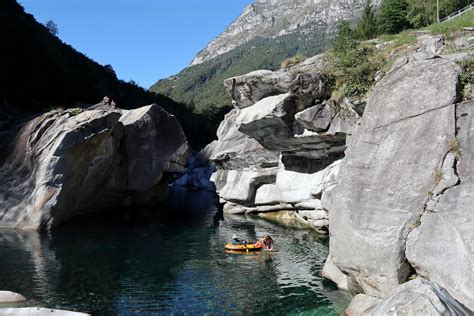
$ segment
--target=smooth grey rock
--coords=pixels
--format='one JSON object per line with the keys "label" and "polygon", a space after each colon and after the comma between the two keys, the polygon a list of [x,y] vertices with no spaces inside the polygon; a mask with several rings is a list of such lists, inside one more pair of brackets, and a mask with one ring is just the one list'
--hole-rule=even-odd
{"label": "smooth grey rock", "polygon": [[123,124],[124,128],[123,150],[126,156],[122,164],[126,174],[123,178],[127,180],[120,185],[128,190],[141,191],[147,191],[160,182],[164,172],[172,173],[175,172],[184,172],[187,158],[189,157],[190,149],[183,131],[176,118],[168,113],[160,107],[154,104],[137,109],[125,111],[119,121]]}
{"label": "smooth grey rock", "polygon": [[91,207],[93,202],[97,199],[98,191],[102,191],[118,166],[120,159],[118,150],[124,127],[118,123],[120,113],[108,111],[87,111],[77,114],[74,109],[62,112],[53,111],[42,115],[26,123],[18,135],[8,159],[0,169],[0,227],[10,227],[30,229],[50,228]]}
{"label": "smooth grey rock", "polygon": [[350,135],[360,119],[359,115],[353,107],[353,105],[345,102],[337,103],[331,100],[326,103],[314,106],[298,113],[295,116],[296,121],[302,125],[306,129],[320,133],[323,132],[334,135],[340,133],[342,133]]}
{"label": "smooth grey rock", "polygon": [[0,227],[31,229],[50,229],[80,213],[130,205],[154,203],[165,196],[168,183],[162,173],[182,170],[178,166],[186,159],[188,146],[181,128],[175,118],[157,106],[154,105],[131,111],[122,111],[117,109],[93,110],[70,109],[65,111],[51,111],[35,118],[24,125],[18,133],[10,148],[0,154],[6,158],[0,169]]}
{"label": "smooth grey rock", "polygon": [[335,175],[331,172],[338,164],[337,162],[324,169],[313,173],[307,172],[303,169],[297,171],[287,170],[283,168],[279,169],[277,174],[275,183],[262,186],[257,189],[255,201],[256,204],[276,204],[280,202],[293,204],[313,199],[315,198],[313,192],[314,188],[324,187],[330,180],[325,177],[332,177]]}
{"label": "smooth grey rock", "polygon": [[461,36],[461,37],[456,38],[453,43],[455,48],[460,49],[462,49],[471,47],[474,43],[474,37]]}
{"label": "smooth grey rock", "polygon": [[90,316],[90,314],[61,310],[44,308],[36,307],[27,307],[23,308],[0,308],[0,315],[9,316],[47,316],[51,315],[56,316]]}
{"label": "smooth grey rock", "polygon": [[455,298],[468,307],[474,310],[474,235],[473,231],[474,219],[474,149],[472,145],[472,140],[474,136],[474,101],[458,105],[457,118],[459,149],[460,159],[457,170],[460,178],[460,183],[447,189],[441,196],[439,202],[435,207],[434,213],[425,213],[421,218],[421,225],[413,230],[408,237],[406,249],[407,258],[418,274],[441,285]]}
{"label": "smooth grey rock", "polygon": [[384,315],[472,315],[473,312],[461,305],[445,291],[435,283],[419,278],[418,278],[402,285],[397,288],[379,303],[372,307],[365,310],[361,315],[373,316]]}
{"label": "smooth grey rock", "polygon": [[259,141],[262,145],[271,150],[274,146],[268,145],[272,142],[277,142],[281,138],[285,139],[292,136],[290,135],[295,106],[294,99],[290,94],[281,94],[279,95],[266,98],[260,101],[253,106],[243,109],[236,118],[239,131]]}
{"label": "smooth grey rock", "polygon": [[339,289],[348,291],[349,289],[349,277],[341,271],[339,269],[334,263],[332,259],[331,254],[329,254],[323,267],[322,274],[322,276],[332,281],[337,285]]}
{"label": "smooth grey rock", "polygon": [[8,291],[0,291],[0,303],[5,303],[16,302],[25,301],[26,299],[25,297],[20,294]]}
{"label": "smooth grey rock", "polygon": [[320,72],[325,70],[326,66],[325,54],[320,54],[308,58],[296,64],[289,67],[289,68],[285,70],[291,73],[291,74],[296,75],[300,73],[315,73]]}
{"label": "smooth grey rock", "polygon": [[452,153],[459,155],[459,162],[457,166],[457,170],[462,183],[470,183],[474,182],[474,146],[472,146],[472,140],[474,136],[474,101],[472,100],[457,105],[457,125],[458,129],[457,134],[457,144],[451,141],[450,145]]}
{"label": "smooth grey rock", "polygon": [[256,140],[264,147],[270,151],[285,152],[315,160],[324,160],[330,157],[338,157],[344,152],[346,135],[341,133],[331,134],[323,134],[311,133],[300,135],[293,135],[294,112],[295,108],[294,97],[289,94],[284,94],[264,99],[252,106],[241,110],[235,119],[238,125],[238,130]]}
{"label": "smooth grey rock", "polygon": [[266,149],[254,139],[238,131],[236,121],[240,111],[234,109],[225,116],[219,127],[217,132],[218,140],[205,147],[210,153],[209,158],[218,168],[225,169],[243,169],[252,167],[256,168],[277,167],[280,153],[270,151]]}
{"label": "smooth grey rock", "polygon": [[445,47],[445,37],[442,35],[432,35],[426,34],[428,35],[422,35],[417,38],[418,42],[418,48],[415,52],[410,55],[410,59],[415,60],[421,60],[432,59],[440,56],[443,51]]}
{"label": "smooth grey rock", "polygon": [[455,138],[455,103],[457,99],[457,87],[460,68],[454,63],[439,58],[432,60],[413,62],[392,72],[378,83],[371,94],[361,123],[352,135],[335,189],[325,193],[323,204],[330,212],[330,249],[333,262],[342,271],[350,275],[353,280],[367,294],[380,297],[385,295],[407,279],[410,269],[404,254],[406,238],[413,224],[423,211],[430,192],[435,184],[435,174],[449,149],[449,142]]}
{"label": "smooth grey rock", "polygon": [[253,205],[255,197],[255,193],[258,187],[264,184],[274,182],[279,168],[266,168],[268,169],[254,170],[219,170],[212,175],[211,179],[215,184],[218,195],[227,201],[248,205]]}
{"label": "smooth grey rock", "polygon": [[363,315],[364,311],[365,311],[370,308],[379,303],[382,300],[377,298],[363,294],[357,294],[352,300],[350,304],[345,310],[342,316],[358,316]]}
{"label": "smooth grey rock", "polygon": [[459,179],[455,172],[456,156],[453,152],[449,152],[444,159],[442,165],[437,172],[437,176],[441,177],[436,185],[432,191],[433,195],[438,195],[443,193],[443,191],[457,184]]}
{"label": "smooth grey rock", "polygon": [[317,132],[323,132],[328,130],[332,120],[336,114],[333,107],[326,103],[324,104],[318,104],[296,114],[295,117],[298,122],[307,129]]}
{"label": "smooth grey rock", "polygon": [[240,76],[230,78],[224,81],[224,85],[227,91],[230,95],[236,107],[242,109],[252,105],[265,98],[271,96],[288,92],[294,76],[288,72],[282,71],[259,70]]}
{"label": "smooth grey rock", "polygon": [[[324,194],[323,193],[329,189],[334,187],[337,183],[337,178],[340,171],[341,165],[343,160],[342,159],[336,161],[326,168],[325,168],[323,176],[323,181],[317,186],[313,188],[312,189],[311,194],[314,196],[324,196]],[[324,207],[324,205],[321,206]]]}

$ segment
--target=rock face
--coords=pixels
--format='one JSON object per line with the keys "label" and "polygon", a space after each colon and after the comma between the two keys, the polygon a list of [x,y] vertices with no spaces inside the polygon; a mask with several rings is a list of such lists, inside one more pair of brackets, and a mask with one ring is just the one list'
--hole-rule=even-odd
{"label": "rock face", "polygon": [[[325,233],[329,220],[328,214],[321,201],[325,191],[332,188],[339,169],[340,160],[344,155],[347,137],[360,117],[351,103],[336,103],[330,99],[330,80],[322,71],[324,67],[323,56],[319,55],[286,69],[275,71],[259,71],[226,80],[225,85],[234,102],[236,108],[227,115],[218,130],[218,140],[208,146],[210,158],[217,168],[211,179],[215,184],[220,197],[225,203],[224,212],[233,214],[246,213],[281,212],[267,217],[283,217]],[[293,214],[283,212],[291,210]]]}
{"label": "rock face", "polygon": [[[419,48],[377,83],[370,96],[362,119],[352,134],[334,188],[326,192],[323,201],[329,213],[330,253],[323,274],[343,288],[347,287],[350,291],[384,299],[376,308],[368,309],[363,315],[376,315],[397,313],[408,314],[471,314],[474,307],[474,236],[472,232],[474,198],[472,141],[474,121],[474,103],[470,101],[459,104],[459,78],[461,71],[455,61],[469,56],[441,56],[445,38],[424,36],[419,39]],[[428,281],[407,282],[408,276],[414,272]],[[306,121],[313,113],[302,113],[300,120]],[[440,293],[448,294],[452,305],[448,304]],[[325,127],[324,114],[318,128]],[[354,304],[364,305],[360,298]]]}
{"label": "rock face", "polygon": [[474,311],[474,235],[472,231],[474,220],[474,148],[471,143],[474,136],[474,102],[470,101],[456,106],[457,126],[458,130],[455,141],[451,146],[458,158],[449,165],[457,178],[452,186],[445,186],[445,190],[438,195],[439,201],[432,211],[424,213],[420,219],[421,225],[413,230],[408,237],[406,250],[407,258],[418,274],[437,283],[446,289],[454,297]]}
{"label": "rock face", "polygon": [[[196,65],[225,53],[241,45],[246,43],[256,37],[270,38],[293,33],[297,31],[311,32],[323,25],[326,27],[328,32],[332,32],[338,21],[351,19],[359,12],[363,10],[364,1],[340,0],[336,1],[320,0],[258,0],[253,4],[247,6],[242,14],[220,35],[215,39],[209,43],[208,47],[199,53],[191,64]],[[381,1],[377,0],[372,2],[377,6]]]}
{"label": "rock face", "polygon": [[411,268],[405,257],[406,238],[419,217],[424,212],[425,206],[436,183],[436,175],[450,149],[449,144],[455,140],[455,106],[460,69],[455,63],[441,59],[412,62],[385,77],[375,88],[369,99],[361,124],[352,136],[338,180],[338,184],[327,200],[329,205],[331,234],[330,248],[333,262],[345,273],[366,293],[373,296],[383,296],[407,279]]}
{"label": "rock face", "polygon": [[100,109],[86,110],[74,109],[63,111],[52,111],[37,117],[24,125],[18,133],[10,149],[2,153],[4,163],[0,170],[0,227],[10,227],[28,229],[48,229],[56,226],[74,216],[86,211],[140,204],[156,203],[165,197],[167,184],[165,174],[183,170],[188,153],[188,146],[182,130],[176,119],[158,106],[152,105],[135,110],[125,111],[113,109]]}

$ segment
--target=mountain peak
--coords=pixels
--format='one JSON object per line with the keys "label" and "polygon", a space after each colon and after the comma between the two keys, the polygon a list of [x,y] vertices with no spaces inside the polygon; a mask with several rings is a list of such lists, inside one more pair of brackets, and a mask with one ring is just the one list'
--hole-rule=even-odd
{"label": "mountain peak", "polygon": [[[271,38],[292,33],[303,30],[308,31],[314,30],[316,27],[325,26],[328,32],[332,32],[338,21],[352,19],[360,12],[366,0],[256,0],[256,2],[247,6],[239,17],[220,35],[215,39],[209,43],[209,45],[196,56],[191,65],[196,65],[216,57],[232,50],[239,46],[244,44],[257,37],[267,38]],[[379,4],[381,0],[372,1],[375,5]]]}

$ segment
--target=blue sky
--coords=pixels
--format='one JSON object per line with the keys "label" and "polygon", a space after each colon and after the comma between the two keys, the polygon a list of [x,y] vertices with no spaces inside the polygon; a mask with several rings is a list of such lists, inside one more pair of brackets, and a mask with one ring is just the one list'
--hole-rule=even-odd
{"label": "blue sky", "polygon": [[219,34],[241,13],[245,6],[254,1],[248,0],[19,0],[20,4],[42,24],[51,19],[58,25],[59,36],[62,40],[101,64],[111,64],[120,79],[128,80],[132,79],[146,89],[157,80],[177,73],[191,62],[196,53],[207,46],[207,43]]}

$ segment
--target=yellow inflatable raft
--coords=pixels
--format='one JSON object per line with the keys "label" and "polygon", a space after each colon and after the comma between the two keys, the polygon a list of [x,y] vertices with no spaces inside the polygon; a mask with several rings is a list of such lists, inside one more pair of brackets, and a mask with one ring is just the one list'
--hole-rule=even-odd
{"label": "yellow inflatable raft", "polygon": [[263,250],[263,244],[259,242],[255,243],[239,244],[233,244],[229,242],[225,245],[225,250],[235,252],[242,252],[259,251]]}

